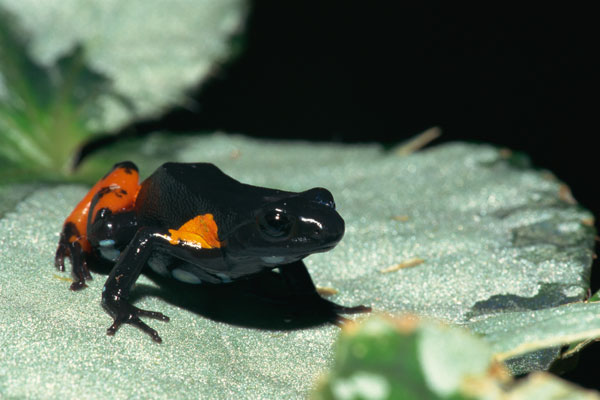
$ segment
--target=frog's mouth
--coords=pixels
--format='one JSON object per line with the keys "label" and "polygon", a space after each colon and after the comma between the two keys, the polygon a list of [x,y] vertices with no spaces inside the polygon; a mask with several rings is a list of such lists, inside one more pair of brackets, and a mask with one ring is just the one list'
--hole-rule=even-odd
{"label": "frog's mouth", "polygon": [[317,247],[312,246],[306,249],[298,249],[294,252],[287,250],[288,254],[273,254],[260,257],[261,261],[269,265],[274,264],[285,264],[297,261],[302,259],[311,254],[315,253],[326,252],[334,248],[339,242],[335,242],[331,243]]}

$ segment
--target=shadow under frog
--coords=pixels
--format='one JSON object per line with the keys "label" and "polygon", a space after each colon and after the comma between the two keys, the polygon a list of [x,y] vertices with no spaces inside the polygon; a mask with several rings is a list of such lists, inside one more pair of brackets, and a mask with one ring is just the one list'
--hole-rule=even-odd
{"label": "shadow under frog", "polygon": [[138,284],[131,293],[131,299],[134,303],[147,296],[159,298],[168,303],[195,313],[203,317],[217,321],[248,328],[272,330],[289,330],[302,329],[325,324],[331,321],[325,313],[321,315],[313,309],[309,312],[294,304],[294,300],[280,274],[274,271],[267,271],[250,278],[225,285],[201,284],[188,284],[171,279],[165,278],[150,270],[143,273],[159,287],[142,284]]}

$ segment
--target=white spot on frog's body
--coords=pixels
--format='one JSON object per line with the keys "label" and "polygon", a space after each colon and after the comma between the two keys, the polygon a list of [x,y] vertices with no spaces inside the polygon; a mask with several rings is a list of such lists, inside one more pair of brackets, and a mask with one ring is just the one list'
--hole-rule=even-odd
{"label": "white spot on frog's body", "polygon": [[111,261],[116,261],[120,255],[120,251],[114,248],[108,247],[100,247],[100,252],[103,258],[104,258]]}
{"label": "white spot on frog's body", "polygon": [[190,272],[183,269],[175,269],[171,271],[172,276],[176,279],[182,282],[192,284],[200,284],[202,281],[194,274]]}
{"label": "white spot on frog's body", "polygon": [[99,241],[99,249],[102,257],[108,260],[112,261],[116,261],[120,254],[119,250],[114,248],[115,241],[111,239],[107,239]]}
{"label": "white spot on frog's body", "polygon": [[167,267],[171,261],[171,257],[162,253],[158,253],[156,252],[151,255],[147,262],[148,266],[154,271],[164,277],[169,277],[170,273]]}
{"label": "white spot on frog's body", "polygon": [[268,264],[278,264],[282,263],[285,259],[285,257],[281,256],[264,256],[266,257],[261,257],[262,261]]}

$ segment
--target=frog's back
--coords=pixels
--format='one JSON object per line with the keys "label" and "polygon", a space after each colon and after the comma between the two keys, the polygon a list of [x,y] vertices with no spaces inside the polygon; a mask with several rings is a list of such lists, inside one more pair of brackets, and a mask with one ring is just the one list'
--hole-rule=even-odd
{"label": "frog's back", "polygon": [[142,183],[136,202],[136,210],[139,222],[144,225],[168,228],[176,228],[198,215],[211,214],[219,227],[220,233],[225,233],[228,229],[249,218],[252,211],[261,205],[290,194],[286,192],[243,184],[227,175],[214,165],[209,163],[165,163]]}

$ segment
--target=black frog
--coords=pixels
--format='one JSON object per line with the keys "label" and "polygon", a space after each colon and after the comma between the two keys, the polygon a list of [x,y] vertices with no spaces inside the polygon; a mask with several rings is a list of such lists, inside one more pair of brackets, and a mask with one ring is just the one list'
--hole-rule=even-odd
{"label": "black frog", "polygon": [[265,270],[278,268],[291,293],[303,307],[325,313],[331,322],[338,323],[346,319],[339,314],[370,312],[370,306],[344,307],[323,298],[318,294],[302,259],[311,254],[330,250],[340,241],[344,233],[344,221],[335,208],[333,196],[325,188],[315,188],[298,193],[243,184],[225,174],[214,165],[206,163],[165,163],[140,184],[137,166],[130,162],[118,163],[91,189],[65,221],[55,258],[56,266],[64,272],[64,258],[70,258],[74,280],[71,289],[80,290],[91,277],[88,266],[98,256],[115,263],[103,288],[102,304],[115,320],[106,332],[112,336],[122,323],[128,323],[140,328],[156,341],[161,342],[159,334],[139,318],[146,317],[167,321],[168,317],[161,313],[139,309],[128,302],[129,293],[143,268],[147,266],[162,275],[188,283],[224,284],[255,275]]}

